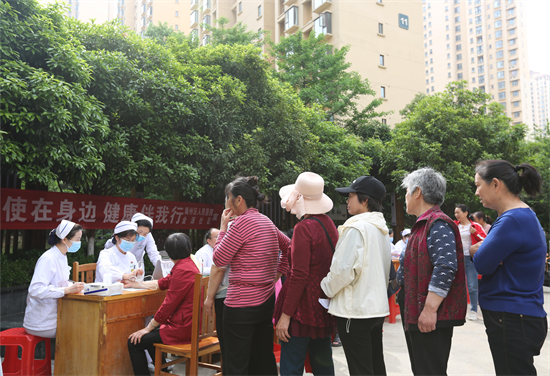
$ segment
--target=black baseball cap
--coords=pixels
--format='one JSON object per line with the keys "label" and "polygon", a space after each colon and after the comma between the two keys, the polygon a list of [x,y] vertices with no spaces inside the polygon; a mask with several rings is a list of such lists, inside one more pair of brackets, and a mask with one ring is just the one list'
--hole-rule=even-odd
{"label": "black baseball cap", "polygon": [[358,193],[365,194],[373,198],[378,200],[382,200],[386,195],[386,191],[385,187],[382,182],[375,178],[371,176],[361,176],[353,181],[349,187],[341,188],[336,188],[336,191],[343,196],[347,197],[349,193]]}

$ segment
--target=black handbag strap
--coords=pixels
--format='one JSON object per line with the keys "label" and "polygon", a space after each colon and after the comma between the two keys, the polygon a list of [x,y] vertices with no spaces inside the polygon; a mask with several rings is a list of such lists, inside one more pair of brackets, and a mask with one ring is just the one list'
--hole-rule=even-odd
{"label": "black handbag strap", "polygon": [[335,248],[331,239],[329,235],[327,230],[322,222],[322,221],[315,217],[309,217],[305,219],[310,219],[314,220],[319,223],[322,227],[325,233],[330,245],[333,252],[333,253],[335,252]]}

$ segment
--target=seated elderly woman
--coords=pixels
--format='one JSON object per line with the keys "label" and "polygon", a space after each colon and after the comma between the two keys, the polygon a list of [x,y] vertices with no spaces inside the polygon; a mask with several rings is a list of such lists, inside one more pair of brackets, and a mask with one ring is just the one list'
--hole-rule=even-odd
{"label": "seated elderly woman", "polygon": [[464,261],[460,232],[452,219],[442,212],[439,206],[443,203],[446,189],[446,180],[441,174],[430,168],[423,168],[406,175],[401,186],[407,190],[405,198],[407,213],[418,217],[412,229],[406,250],[401,256],[397,279],[405,287],[401,289],[401,303],[404,307],[404,315],[405,333],[414,374],[431,375],[441,375],[446,373],[454,326],[465,324],[466,305],[466,289]]}
{"label": "seated elderly woman", "polygon": [[[183,344],[190,343],[191,336],[194,287],[195,276],[199,271],[194,261],[190,258],[192,247],[190,238],[186,234],[176,233],[169,236],[166,240],[165,249],[174,265],[169,275],[157,281],[142,282],[141,286],[157,287],[163,290],[168,289],[164,302],[146,327],[130,335],[128,341],[128,347],[133,368],[135,375],[150,375],[144,350],[148,350],[149,354],[155,354],[154,343],[175,344]],[[125,287],[140,287],[140,283],[124,280]]]}

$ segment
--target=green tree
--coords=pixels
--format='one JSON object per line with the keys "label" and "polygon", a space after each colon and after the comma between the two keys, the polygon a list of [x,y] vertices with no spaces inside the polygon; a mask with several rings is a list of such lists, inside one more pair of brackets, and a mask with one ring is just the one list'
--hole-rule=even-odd
{"label": "green tree", "polygon": [[326,111],[326,120],[332,120],[356,134],[360,134],[364,125],[369,123],[381,124],[375,119],[387,114],[382,112],[376,112],[376,108],[382,104],[382,98],[374,98],[365,108],[360,108],[358,101],[363,96],[375,96],[376,92],[371,88],[368,80],[363,80],[357,72],[348,70],[352,65],[345,60],[351,46],[345,46],[340,49],[336,49],[324,42],[324,34],[316,35],[313,31],[306,39],[301,31],[297,33],[281,39],[277,44],[270,42],[272,56],[277,68],[276,76],[294,88],[306,106],[319,105]]}
{"label": "green tree", "polygon": [[477,90],[469,92],[466,81],[449,83],[444,92],[438,93],[422,98],[407,115],[404,121],[396,125],[392,132],[392,140],[386,144],[383,153],[382,172],[391,176],[395,185],[399,186],[404,174],[422,167],[430,166],[442,173],[447,180],[447,191],[442,210],[451,215],[455,205],[461,203],[468,204],[471,209],[482,209],[474,193],[474,166],[478,159],[505,159],[515,163],[519,160],[519,148],[525,133],[524,125],[510,125],[510,119],[506,117],[500,105],[490,101],[490,96]]}
{"label": "green tree", "polygon": [[159,20],[158,25],[152,25],[148,26],[145,32],[145,37],[152,39],[159,44],[164,45],[170,37],[181,43],[184,42],[194,47],[198,47],[199,42],[197,38],[192,35],[185,36],[183,32],[176,30],[166,22],[162,23]]}
{"label": "green tree", "polygon": [[211,32],[211,38],[210,42],[212,46],[225,45],[248,45],[250,44],[256,47],[260,47],[264,45],[264,37],[266,34],[265,30],[256,32],[252,31],[247,31],[247,27],[240,21],[236,23],[233,27],[226,27],[229,21],[226,17],[221,17],[216,20],[217,26],[205,24],[202,25],[205,29]]}

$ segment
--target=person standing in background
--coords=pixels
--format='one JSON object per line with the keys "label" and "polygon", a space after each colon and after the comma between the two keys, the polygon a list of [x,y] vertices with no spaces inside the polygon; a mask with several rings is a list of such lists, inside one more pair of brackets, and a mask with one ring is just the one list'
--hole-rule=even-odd
{"label": "person standing in background", "polygon": [[473,213],[473,221],[481,225],[484,230],[487,235],[489,231],[493,222],[491,218],[491,217],[480,211]]}
{"label": "person standing in background", "polygon": [[215,246],[219,232],[219,230],[215,228],[210,228],[205,235],[205,244],[195,253],[195,257],[202,263],[202,268],[201,273],[204,275],[210,275],[212,264],[214,246]]}

